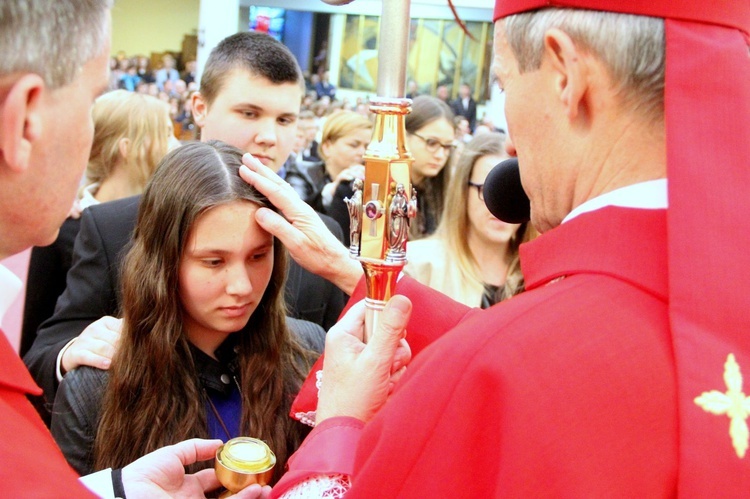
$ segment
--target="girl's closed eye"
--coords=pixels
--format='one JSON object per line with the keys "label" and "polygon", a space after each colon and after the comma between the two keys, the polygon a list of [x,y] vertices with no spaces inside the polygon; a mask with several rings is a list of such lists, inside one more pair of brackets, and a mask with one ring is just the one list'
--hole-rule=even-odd
{"label": "girl's closed eye", "polygon": [[268,257],[271,252],[270,250],[265,250],[265,251],[257,253],[252,255],[251,259],[254,261],[258,261],[263,260]]}

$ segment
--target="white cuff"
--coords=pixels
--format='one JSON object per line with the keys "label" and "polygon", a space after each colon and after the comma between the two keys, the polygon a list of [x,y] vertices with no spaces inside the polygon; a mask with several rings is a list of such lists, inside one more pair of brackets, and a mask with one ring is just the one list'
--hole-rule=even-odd
{"label": "white cuff", "polygon": [[104,499],[115,499],[111,475],[112,469],[108,468],[79,478],[79,482],[89,489],[93,493]]}
{"label": "white cuff", "polygon": [[71,340],[62,348],[58,354],[56,361],[56,375],[58,383],[62,381],[63,377],[61,367],[62,357],[65,352],[70,346],[77,338],[77,336]]}

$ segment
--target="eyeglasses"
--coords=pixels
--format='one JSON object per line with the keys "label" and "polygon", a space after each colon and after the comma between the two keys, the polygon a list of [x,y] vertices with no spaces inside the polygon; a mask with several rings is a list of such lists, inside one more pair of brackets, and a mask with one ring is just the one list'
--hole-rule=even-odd
{"label": "eyeglasses", "polygon": [[426,138],[416,133],[410,134],[419,138],[425,142],[425,147],[429,152],[433,153],[437,152],[440,147],[442,147],[446,155],[450,155],[450,154],[456,146],[456,142],[454,141],[448,144],[444,144],[437,140],[432,138]]}
{"label": "eyeglasses", "polygon": [[469,181],[467,186],[474,187],[478,190],[477,191],[479,200],[484,201],[483,190],[484,184],[475,183],[470,181]]}

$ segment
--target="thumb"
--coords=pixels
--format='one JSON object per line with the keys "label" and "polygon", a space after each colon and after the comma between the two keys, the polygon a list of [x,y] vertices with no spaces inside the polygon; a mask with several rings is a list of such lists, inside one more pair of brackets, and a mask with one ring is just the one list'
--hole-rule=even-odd
{"label": "thumb", "polygon": [[392,359],[399,344],[404,335],[411,313],[412,307],[411,301],[404,296],[396,295],[391,298],[383,310],[379,326],[372,336],[368,343],[367,348],[374,357],[379,358]]}
{"label": "thumb", "polygon": [[188,440],[182,441],[171,446],[171,452],[178,457],[183,466],[187,466],[196,462],[208,460],[214,457],[217,449],[222,444],[222,440],[213,440],[195,438]]}
{"label": "thumb", "polygon": [[292,225],[285,220],[283,216],[266,207],[259,207],[255,213],[255,218],[258,224],[266,231],[280,239],[283,244],[287,247],[294,243],[295,230]]}

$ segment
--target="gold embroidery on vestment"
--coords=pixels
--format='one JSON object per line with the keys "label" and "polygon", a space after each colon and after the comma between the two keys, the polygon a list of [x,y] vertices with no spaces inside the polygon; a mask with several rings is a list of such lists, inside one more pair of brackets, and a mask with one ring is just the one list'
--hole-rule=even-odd
{"label": "gold embroidery on vestment", "polygon": [[750,415],[750,398],[743,393],[743,381],[740,367],[736,361],[734,355],[730,353],[724,366],[724,380],[727,387],[726,394],[715,390],[703,393],[694,399],[695,403],[707,412],[717,415],[727,415],[730,420],[729,434],[735,451],[739,458],[744,458],[747,449],[750,436],[747,420]]}

